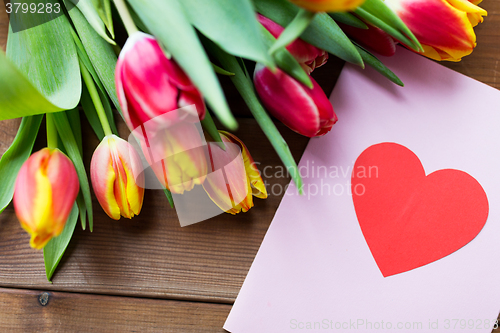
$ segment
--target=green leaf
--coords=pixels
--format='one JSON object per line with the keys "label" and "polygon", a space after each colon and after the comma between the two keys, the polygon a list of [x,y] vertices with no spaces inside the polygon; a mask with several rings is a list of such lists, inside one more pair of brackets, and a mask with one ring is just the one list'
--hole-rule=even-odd
{"label": "green leaf", "polygon": [[329,13],[330,17],[331,17],[337,22],[338,22],[354,27],[362,29],[368,29],[368,27],[364,22],[354,15],[348,12],[337,12],[335,13]]}
{"label": "green leaf", "polygon": [[105,137],[104,131],[101,124],[96,110],[87,87],[83,84],[81,103],[83,109],[88,121],[90,124],[94,132],[100,141]]}
{"label": "green leaf", "polygon": [[364,62],[372,67],[377,71],[396,84],[400,86],[404,86],[403,82],[388,68],[377,58],[372,54],[360,46],[355,43],[357,48],[359,52],[363,58]]}
{"label": "green leaf", "polygon": [[[273,55],[278,67],[297,80],[310,88],[314,87],[309,75],[307,74],[298,62],[290,53],[286,48],[279,48]],[[269,47],[274,44],[276,40],[274,36],[263,26],[261,24],[261,31],[266,42]]]}
{"label": "green leaf", "polygon": [[[56,17],[51,14],[38,14],[48,21],[46,23],[15,33],[10,28],[7,44],[7,55],[10,61],[5,60],[3,54],[0,57],[0,91],[2,91],[0,98],[0,120],[75,108],[79,101],[81,92],[79,66],[75,47],[70,34],[70,24],[65,15]],[[34,16],[30,15],[18,15],[19,20],[32,20]],[[28,4],[36,4],[38,1],[30,0]]]}
{"label": "green leaf", "polygon": [[262,63],[268,67],[274,67],[274,62],[267,52],[267,49],[261,39],[258,22],[250,0],[220,0],[216,1],[196,0],[182,0],[181,2],[190,21],[199,31],[228,53]]}
{"label": "green leaf", "polygon": [[77,144],[73,134],[70,129],[71,129],[68,119],[64,112],[54,113],[54,121],[65,148],[69,157],[72,161],[75,167],[80,184],[80,189],[83,196],[88,215],[90,231],[93,231],[93,222],[92,203],[89,184],[86,171],[83,162],[82,158],[79,152]]}
{"label": "green leaf", "polygon": [[71,129],[75,137],[75,138],[81,156],[83,154],[82,137],[81,124],[80,120],[80,116],[78,108],[74,108],[76,109],[66,111],[66,114],[71,127]]}
{"label": "green leaf", "polygon": [[171,192],[168,189],[164,189],[164,192],[171,207],[172,208],[174,208],[174,204],[173,199]]}
{"label": "green leaf", "polygon": [[219,82],[208,58],[200,42],[194,29],[188,21],[178,0],[129,0],[130,4],[149,30],[160,40],[191,79],[203,95],[223,125],[232,130],[237,129],[237,121],[231,113]]}
{"label": "green leaf", "polygon": [[285,167],[289,170],[294,181],[301,194],[303,190],[302,180],[295,161],[286,142],[283,138],[273,122],[261,104],[257,96],[251,79],[245,75],[245,70],[234,56],[228,54],[209,41],[205,44],[210,51],[221,63],[224,67],[237,75],[230,78],[243,98],[259,125],[279,156]]}
{"label": "green leaf", "polygon": [[281,33],[275,43],[270,47],[269,53],[272,54],[279,48],[284,48],[291,43],[301,36],[304,31],[310,24],[314,18],[316,14],[315,12],[312,12],[305,9],[301,8],[293,19],[285,28]]}
{"label": "green leaf", "polygon": [[398,16],[398,15],[391,10],[382,0],[367,0],[353,12],[366,21],[380,28],[399,41],[410,47],[416,51],[423,50],[418,40],[410,30]]}
{"label": "green leaf", "polygon": [[44,115],[35,115],[37,116],[24,117],[21,122],[18,132],[11,145],[3,155],[0,160],[0,177],[2,180],[0,183],[0,214],[6,208],[13,198],[15,182],[19,171],[24,162],[28,159],[31,154],[33,147],[43,116]]}
{"label": "green leaf", "polygon": [[[121,114],[121,110],[116,91],[115,80],[115,69],[117,61],[117,57],[111,45],[101,38],[89,24],[78,8],[74,8],[68,12],[78,34],[80,40],[85,49],[87,55],[99,78],[99,82],[95,77],[94,80],[101,89],[101,84],[116,108]],[[87,68],[92,75],[92,71],[88,68]],[[81,60],[85,63],[84,59]]]}
{"label": "green leaf", "polygon": [[220,134],[208,110],[205,112],[205,116],[201,123],[203,127],[215,142],[222,143],[221,148],[225,150],[224,145],[220,136]]}
{"label": "green leaf", "polygon": [[5,55],[0,49],[0,120],[15,118],[24,116],[64,110],[63,108],[53,104],[46,99],[28,80]]}
{"label": "green leaf", "polygon": [[[91,75],[93,80],[97,84],[99,96],[105,110],[106,116],[112,130],[113,134],[118,135],[118,132],[111,107],[105,88],[102,83],[100,78],[95,70],[89,57],[80,39],[76,33],[72,30],[71,30],[74,41],[77,47],[77,52],[79,57],[87,70]],[[82,88],[82,99],[83,95],[84,88]],[[85,87],[84,83],[81,87]]]}
{"label": "green leaf", "polygon": [[[105,40],[112,45],[116,44],[112,39],[107,36],[106,27],[101,15],[99,14],[98,10],[94,5],[94,0],[69,0],[75,3],[76,1],[76,6],[86,18],[88,22],[97,33]],[[104,14],[104,12],[101,13]]]}
{"label": "green leaf", "polygon": [[93,5],[102,21],[103,21],[111,36],[113,38],[115,37],[114,33],[114,29],[112,17],[111,5],[110,0],[91,0]]}
{"label": "green leaf", "polygon": [[[348,62],[363,66],[363,60],[350,40],[330,16],[325,13],[318,13],[308,27],[301,36],[301,39],[342,59]],[[253,0],[256,8],[258,12],[274,21],[282,26],[287,26],[293,19],[299,10],[299,8],[291,3],[287,0]]]}
{"label": "green leaf", "polygon": [[51,239],[45,246],[43,250],[44,260],[47,280],[50,282],[54,272],[63,256],[66,249],[73,235],[76,224],[78,217],[78,209],[75,203],[69,215],[64,228],[60,235]]}
{"label": "green leaf", "polygon": [[[66,111],[67,116],[73,133],[79,149],[80,154],[83,158],[82,135],[80,118],[80,114],[78,108],[74,108],[76,109]],[[86,215],[87,209],[86,211],[85,201],[83,197],[82,190],[78,194],[76,201],[78,208],[82,227],[85,231],[86,223]],[[83,97],[83,90],[82,95]],[[86,89],[86,87],[83,88]]]}
{"label": "green leaf", "polygon": [[87,214],[85,203],[82,192],[80,191],[78,194],[76,201],[78,207],[81,223],[82,229],[85,230],[86,224],[86,218]]}
{"label": "green leaf", "polygon": [[215,72],[218,74],[226,76],[234,76],[235,74],[225,70],[222,68],[212,63],[212,67],[213,67]]}

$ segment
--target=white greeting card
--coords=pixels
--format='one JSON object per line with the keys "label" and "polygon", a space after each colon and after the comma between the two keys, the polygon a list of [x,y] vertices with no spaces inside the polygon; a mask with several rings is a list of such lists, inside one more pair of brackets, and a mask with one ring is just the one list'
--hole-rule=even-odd
{"label": "white greeting card", "polygon": [[500,268],[497,264],[500,260],[500,92],[404,49],[399,49],[396,56],[384,59],[384,63],[404,81],[405,87],[398,87],[373,70],[346,65],[331,96],[339,121],[326,136],[311,140],[300,162],[300,169],[304,179],[304,195],[299,196],[293,184],[289,187],[269,229],[224,327],[232,333],[326,332],[330,331],[375,332],[491,332],[500,309]]}

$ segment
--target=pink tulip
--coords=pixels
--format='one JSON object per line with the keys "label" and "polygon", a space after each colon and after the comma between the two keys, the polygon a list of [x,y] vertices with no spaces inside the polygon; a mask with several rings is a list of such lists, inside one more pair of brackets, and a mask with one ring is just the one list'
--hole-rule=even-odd
{"label": "pink tulip", "polygon": [[309,88],[297,81],[279,69],[274,72],[261,65],[257,65],[254,76],[254,82],[257,92],[268,111],[291,129],[307,137],[321,136],[330,131],[332,127],[337,121],[337,117],[329,100],[322,89],[312,77],[313,89]]}
{"label": "pink tulip", "polygon": [[75,167],[68,157],[58,149],[45,148],[30,156],[20,169],[16,180],[13,201],[16,214],[23,228],[31,234],[30,245],[37,250],[43,248],[51,238],[59,235],[63,230],[76,198],[79,190],[79,183]]}
{"label": "pink tulip", "polygon": [[[306,42],[299,38],[287,46],[287,50],[291,53],[302,66],[309,75],[314,69],[323,65],[328,61],[328,53]],[[258,13],[258,21],[276,38],[278,38],[284,29],[283,27],[266,17]]]}
{"label": "pink tulip", "polygon": [[207,177],[203,183],[203,187],[208,195],[217,206],[226,212],[234,215],[242,211],[246,212],[253,207],[253,196],[264,199],[267,198],[267,192],[263,181],[248,150],[242,141],[235,136],[227,132],[220,131],[221,140],[225,143],[225,151],[219,145],[213,142],[208,143],[208,150],[210,158],[211,173]]}
{"label": "pink tulip", "polygon": [[[202,96],[186,74],[172,58],[168,59],[154,37],[137,31],[129,37],[118,59],[115,76],[117,92],[120,104],[123,110],[124,117],[128,126],[132,130],[156,117],[188,105],[195,105],[200,120],[204,118],[205,112],[205,106]],[[176,122],[175,118],[169,121]],[[169,118],[159,117],[164,120]]]}
{"label": "pink tulip", "polygon": [[140,157],[131,145],[124,140],[114,135],[110,135],[105,137],[96,149],[93,155],[90,168],[92,185],[96,196],[101,206],[108,216],[115,220],[119,220],[121,215],[129,219],[139,214],[142,208],[145,182]]}

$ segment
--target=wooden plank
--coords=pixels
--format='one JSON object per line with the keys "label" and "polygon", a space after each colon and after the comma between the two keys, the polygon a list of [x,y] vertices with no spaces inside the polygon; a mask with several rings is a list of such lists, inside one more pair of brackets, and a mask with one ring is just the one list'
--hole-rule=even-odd
{"label": "wooden plank", "polygon": [[181,332],[185,333],[212,332],[226,332],[221,328],[230,310],[230,305],[185,302],[181,301],[157,300],[126,297],[121,297],[38,291],[32,290],[0,289],[0,311],[1,315],[0,332],[88,332],[97,330],[101,332]]}
{"label": "wooden plank", "polygon": [[[103,213],[98,203],[94,200],[95,217],[94,232],[84,231],[78,226],[74,237],[51,284],[46,281],[41,252],[31,249],[28,244],[29,237],[21,228],[10,205],[0,216],[0,286],[94,293],[211,301],[232,303],[235,298],[278,206],[289,179],[285,175],[278,158],[253,119],[240,119],[241,129],[236,133],[247,145],[256,161],[260,162],[260,171],[265,168],[270,196],[267,200],[255,199],[255,207],[248,212],[234,216],[225,214],[195,225],[181,228],[174,210],[170,208],[162,191],[147,191],[142,213],[131,220],[112,221]],[[308,140],[279,125],[287,141],[293,142],[293,153],[296,160],[300,157]],[[97,141],[85,125],[86,141],[85,157],[87,165]]]}
{"label": "wooden plank", "polygon": [[7,14],[5,10],[3,9],[5,8],[2,3],[2,5],[0,5],[0,48],[4,51],[5,51],[7,38],[8,32],[8,27],[9,23]]}

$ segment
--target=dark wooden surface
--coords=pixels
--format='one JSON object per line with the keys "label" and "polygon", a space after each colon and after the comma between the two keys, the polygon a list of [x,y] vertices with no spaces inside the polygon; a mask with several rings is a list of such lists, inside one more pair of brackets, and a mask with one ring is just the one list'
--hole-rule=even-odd
{"label": "dark wooden surface", "polygon": [[[181,228],[174,210],[170,208],[161,191],[147,191],[143,211],[139,216],[131,220],[113,221],[104,214],[95,200],[94,205],[95,215],[94,232],[84,231],[78,226],[72,241],[53,278],[53,284],[46,282],[42,254],[28,246],[29,236],[20,228],[11,205],[0,216],[0,331],[102,331],[117,332],[134,331],[195,332],[219,332],[257,251],[282,197],[280,190],[290,179],[276,175],[266,179],[270,196],[267,200],[255,199],[255,207],[248,212],[235,217],[226,214],[192,226]],[[444,63],[449,67],[473,78],[500,89],[500,1],[486,0],[481,5],[490,12],[485,22],[477,27],[478,45],[473,54],[459,63]],[[249,114],[244,104],[229,85],[227,92],[232,108],[240,115],[240,129],[236,134],[247,144],[255,160],[261,163],[259,167],[271,166],[274,174],[282,164],[253,119],[242,118]],[[342,65],[332,58],[327,67],[314,72],[316,77],[326,91],[330,92]],[[0,121],[0,155],[5,151],[15,135],[20,120]],[[289,145],[295,158],[299,160],[308,140],[278,125]],[[87,165],[97,141],[84,122],[84,131],[87,135],[84,157]],[[0,13],[0,47],[5,49],[7,22],[5,13]],[[42,307],[38,297],[48,291],[48,303]]]}

